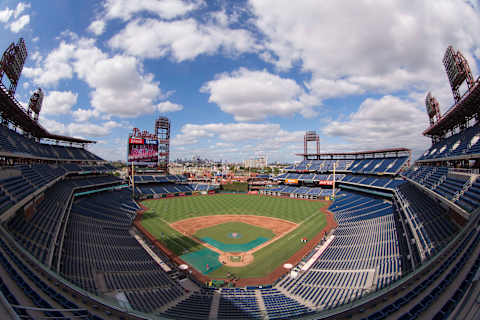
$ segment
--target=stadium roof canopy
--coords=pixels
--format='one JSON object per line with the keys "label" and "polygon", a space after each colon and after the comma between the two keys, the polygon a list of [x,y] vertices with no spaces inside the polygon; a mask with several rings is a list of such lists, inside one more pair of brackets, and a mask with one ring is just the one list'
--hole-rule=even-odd
{"label": "stadium roof canopy", "polygon": [[444,136],[447,132],[452,130],[460,124],[463,123],[472,118],[479,113],[480,97],[480,83],[478,80],[473,87],[439,119],[438,121],[423,132],[424,136]]}
{"label": "stadium roof canopy", "polygon": [[3,119],[7,119],[16,126],[21,128],[23,131],[31,133],[34,137],[59,141],[82,144],[92,143],[96,143],[95,141],[59,135],[53,134],[49,132],[37,122],[32,119],[24,108],[12,95],[10,95],[4,85],[0,81],[0,114]]}
{"label": "stadium roof canopy", "polygon": [[410,156],[411,150],[407,148],[390,148],[388,149],[370,150],[366,151],[352,152],[346,152],[324,153],[307,153],[309,154],[301,153],[295,155],[302,156],[308,160],[321,159],[357,159],[365,157],[371,158],[375,158],[377,154],[382,156],[380,157],[384,157],[389,154],[395,154],[404,153]]}

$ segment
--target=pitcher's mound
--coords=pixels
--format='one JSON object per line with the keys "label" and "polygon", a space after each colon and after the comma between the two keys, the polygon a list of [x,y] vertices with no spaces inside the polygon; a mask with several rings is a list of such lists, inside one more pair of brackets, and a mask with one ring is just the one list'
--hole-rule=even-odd
{"label": "pitcher's mound", "polygon": [[229,235],[230,238],[237,239],[241,238],[241,234],[237,232],[232,232],[233,233],[229,233],[228,237]]}

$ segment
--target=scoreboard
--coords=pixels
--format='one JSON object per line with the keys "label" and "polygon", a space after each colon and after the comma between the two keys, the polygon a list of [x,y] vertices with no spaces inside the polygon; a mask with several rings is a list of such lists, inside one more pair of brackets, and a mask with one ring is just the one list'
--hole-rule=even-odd
{"label": "scoreboard", "polygon": [[157,165],[158,159],[158,139],[135,137],[130,136],[128,143],[128,163],[130,164],[133,162],[134,165]]}

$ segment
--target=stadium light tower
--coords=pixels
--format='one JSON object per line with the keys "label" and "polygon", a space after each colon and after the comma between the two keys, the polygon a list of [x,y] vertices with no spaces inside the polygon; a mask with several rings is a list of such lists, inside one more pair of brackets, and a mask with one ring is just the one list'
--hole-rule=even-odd
{"label": "stadium light tower", "polygon": [[6,75],[10,83],[8,90],[9,94],[13,96],[16,90],[17,85],[26,59],[28,55],[24,40],[23,38],[20,38],[17,44],[11,43],[4,53],[1,59],[0,64],[0,82],[3,78],[3,75]]}
{"label": "stadium light tower", "polygon": [[158,169],[164,173],[164,174],[168,174],[169,155],[170,135],[170,120],[166,117],[158,117],[155,123],[155,133],[157,137],[158,141]]}
{"label": "stadium light tower", "polygon": [[465,80],[469,89],[472,88],[475,83],[471,70],[467,61],[460,51],[455,51],[452,46],[448,46],[448,47],[444,55],[443,62],[451,87],[454,96],[455,102],[459,102],[461,98],[459,91],[459,88]]}
{"label": "stadium light tower", "polygon": [[308,142],[316,142],[316,153],[314,154],[318,155],[320,152],[320,140],[319,135],[315,132],[317,131],[308,131],[305,133],[304,140],[304,160],[307,160],[308,158]]}

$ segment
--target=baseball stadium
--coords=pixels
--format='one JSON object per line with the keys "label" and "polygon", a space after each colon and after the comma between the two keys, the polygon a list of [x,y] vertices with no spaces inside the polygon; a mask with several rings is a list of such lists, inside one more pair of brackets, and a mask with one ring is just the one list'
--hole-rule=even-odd
{"label": "baseball stadium", "polygon": [[[128,173],[123,179],[114,174],[116,167],[86,148],[96,141],[54,134],[38,121],[43,99],[42,89],[35,90],[26,108],[16,98],[15,91],[27,54],[26,42],[22,39],[8,47],[2,58],[0,75],[8,79],[9,86],[0,84],[0,275],[0,313],[3,319],[408,319],[479,319],[480,217],[480,81],[474,79],[466,58],[451,46],[446,49],[443,62],[456,102],[441,115],[436,97],[428,93],[425,100],[427,114],[424,135],[432,140],[431,146],[418,159],[413,159],[411,150],[400,145],[385,149],[320,153],[319,134],[308,129],[304,136],[304,153],[297,154],[299,161],[288,166],[280,174],[268,175],[266,187],[251,192],[231,192],[218,183],[195,181],[186,175],[169,173],[171,127],[176,125],[163,115],[154,120],[153,133],[134,128],[127,139]],[[463,96],[457,91],[463,83],[468,89]]]}

